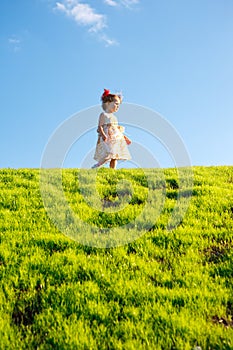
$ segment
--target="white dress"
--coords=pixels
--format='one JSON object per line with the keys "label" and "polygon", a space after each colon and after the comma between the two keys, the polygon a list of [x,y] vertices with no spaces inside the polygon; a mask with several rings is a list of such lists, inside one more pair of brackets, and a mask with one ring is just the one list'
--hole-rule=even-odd
{"label": "white dress", "polygon": [[119,127],[117,118],[111,113],[102,112],[99,118],[99,126],[102,126],[105,134],[107,135],[107,140],[104,141],[100,133],[99,134],[95,152],[94,157],[99,163],[103,163],[112,160],[110,159],[115,159],[120,160],[118,159],[128,160],[132,158],[129,152],[127,144],[125,140],[123,132],[121,131]]}

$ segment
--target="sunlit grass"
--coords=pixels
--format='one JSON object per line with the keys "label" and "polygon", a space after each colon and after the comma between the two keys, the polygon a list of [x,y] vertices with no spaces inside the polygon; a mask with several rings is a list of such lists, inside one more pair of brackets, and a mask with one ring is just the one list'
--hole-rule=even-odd
{"label": "sunlit grass", "polygon": [[[146,222],[140,222],[142,234],[136,241],[121,246],[103,249],[82,245],[59,232],[44,209],[39,185],[40,171],[36,169],[0,169],[0,349],[154,349],[158,350],[181,349],[195,349],[198,345],[203,350],[233,349],[233,167],[194,167],[194,184],[188,209],[178,226],[171,230],[166,229],[179,197],[190,195],[190,189],[186,188],[180,193],[180,180],[175,169],[152,169],[145,171],[141,169],[125,169],[114,171],[105,168],[98,171],[72,169],[62,170],[62,183],[65,196],[73,212],[86,223],[100,230],[107,227],[116,229],[134,220],[143,209],[147,201],[163,204],[162,210],[155,222],[146,229]],[[154,205],[145,214],[145,221],[150,220]]]}

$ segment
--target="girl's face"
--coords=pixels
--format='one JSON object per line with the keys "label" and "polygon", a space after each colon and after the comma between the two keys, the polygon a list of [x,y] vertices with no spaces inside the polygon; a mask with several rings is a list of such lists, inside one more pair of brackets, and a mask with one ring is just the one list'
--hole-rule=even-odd
{"label": "girl's face", "polygon": [[119,97],[117,95],[112,102],[108,102],[107,105],[108,112],[111,113],[116,112],[119,108],[121,101]]}

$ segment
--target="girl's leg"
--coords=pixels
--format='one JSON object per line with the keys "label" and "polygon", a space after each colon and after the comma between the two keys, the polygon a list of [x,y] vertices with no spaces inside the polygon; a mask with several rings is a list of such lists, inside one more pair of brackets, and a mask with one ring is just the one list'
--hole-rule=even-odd
{"label": "girl's leg", "polygon": [[115,159],[111,159],[110,164],[110,168],[115,169],[116,169],[117,164],[117,160]]}

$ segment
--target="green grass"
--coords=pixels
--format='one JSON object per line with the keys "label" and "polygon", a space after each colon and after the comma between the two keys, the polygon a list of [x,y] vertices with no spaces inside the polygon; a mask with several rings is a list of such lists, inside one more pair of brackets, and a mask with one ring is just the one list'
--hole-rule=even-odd
{"label": "green grass", "polygon": [[[65,200],[70,209],[55,201],[59,195],[55,170],[48,172],[46,191],[52,193],[47,215],[41,195],[39,170],[19,169],[0,169],[0,349],[144,349],[167,350],[171,349],[190,350],[200,347],[207,350],[233,349],[233,167],[217,167],[193,167],[193,185],[187,181],[185,168],[180,178],[176,169],[125,169],[114,171],[110,169],[90,170],[67,169],[62,171],[61,177]],[[82,238],[87,236],[89,245],[84,245],[70,237]],[[190,200],[185,216],[180,208],[186,199]],[[107,248],[98,248],[98,244],[106,244]],[[131,238],[127,244],[127,231]],[[60,233],[59,226],[66,234]]]}

